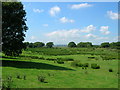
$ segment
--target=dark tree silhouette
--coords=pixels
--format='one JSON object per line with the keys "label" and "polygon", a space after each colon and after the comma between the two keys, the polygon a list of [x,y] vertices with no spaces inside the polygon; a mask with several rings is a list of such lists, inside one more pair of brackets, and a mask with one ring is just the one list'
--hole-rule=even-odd
{"label": "dark tree silhouette", "polygon": [[77,44],[77,47],[92,47],[92,43],[90,42],[81,42]]}
{"label": "dark tree silhouette", "polygon": [[3,2],[2,5],[2,43],[3,41],[2,45],[2,49],[5,54],[5,55],[12,56],[20,56],[18,55],[22,53],[22,49],[25,48],[25,44],[23,43],[25,35],[24,32],[27,32],[25,31],[29,28],[26,25],[25,20],[26,22],[26,17],[25,19],[26,14],[25,9],[24,11],[23,6],[21,2]]}
{"label": "dark tree silhouette", "polygon": [[109,42],[103,42],[105,43],[101,43],[101,47],[106,48],[110,47],[110,46]]}
{"label": "dark tree silhouette", "polygon": [[54,42],[49,42],[45,45],[49,48],[52,48],[54,44],[52,43]]}
{"label": "dark tree silhouette", "polygon": [[45,44],[42,42],[35,42],[34,45],[34,47],[43,47]]}
{"label": "dark tree silhouette", "polygon": [[68,47],[76,47],[76,44],[73,42],[69,42]]}

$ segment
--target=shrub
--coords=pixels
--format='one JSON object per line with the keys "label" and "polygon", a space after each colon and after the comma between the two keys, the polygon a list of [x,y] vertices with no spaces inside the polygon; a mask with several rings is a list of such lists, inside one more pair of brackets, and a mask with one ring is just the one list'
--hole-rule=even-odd
{"label": "shrub", "polygon": [[113,70],[111,69],[109,69],[109,72],[113,72]]}
{"label": "shrub", "polygon": [[83,67],[83,64],[79,62],[80,63],[76,63],[76,66],[81,67]]}
{"label": "shrub", "polygon": [[90,64],[87,63],[83,64],[83,67],[88,67],[89,65]]}
{"label": "shrub", "polygon": [[40,75],[39,77],[38,75],[38,81],[43,82],[45,82],[45,77]]}
{"label": "shrub", "polygon": [[74,59],[70,58],[66,58],[66,61],[74,61]]}
{"label": "shrub", "polygon": [[26,75],[25,76],[24,74],[23,79],[26,80]]}
{"label": "shrub", "polygon": [[6,80],[3,80],[2,86],[3,90],[5,88],[11,88],[11,87],[13,83],[12,76],[8,76]]}
{"label": "shrub", "polygon": [[57,63],[60,64],[64,64],[64,61],[58,60]]}
{"label": "shrub", "polygon": [[95,57],[87,57],[90,59],[95,59]]}
{"label": "shrub", "polygon": [[77,60],[76,60],[72,62],[71,65],[71,66],[75,67],[79,65],[77,64],[81,62]]}
{"label": "shrub", "polygon": [[18,79],[22,79],[22,78],[18,73],[17,77]]}
{"label": "shrub", "polygon": [[100,66],[96,64],[91,64],[91,68],[96,69],[100,69]]}
{"label": "shrub", "polygon": [[46,58],[42,57],[40,57],[38,58],[44,60]]}

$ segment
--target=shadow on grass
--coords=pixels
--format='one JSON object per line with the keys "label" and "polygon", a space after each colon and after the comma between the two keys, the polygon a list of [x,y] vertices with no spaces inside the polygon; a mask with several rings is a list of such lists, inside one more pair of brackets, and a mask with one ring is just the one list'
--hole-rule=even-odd
{"label": "shadow on grass", "polygon": [[2,67],[12,67],[19,68],[32,69],[40,69],[53,70],[74,70],[72,69],[71,69],[64,67],[52,65],[43,63],[32,62],[20,61],[6,60],[2,60]]}
{"label": "shadow on grass", "polygon": [[12,59],[17,59],[17,58],[5,56],[0,56],[0,58]]}

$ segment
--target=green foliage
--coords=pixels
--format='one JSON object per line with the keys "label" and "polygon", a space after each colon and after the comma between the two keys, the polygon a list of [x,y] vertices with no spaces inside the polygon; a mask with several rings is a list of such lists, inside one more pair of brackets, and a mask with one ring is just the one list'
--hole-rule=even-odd
{"label": "green foliage", "polygon": [[30,42],[24,42],[24,44],[25,44],[27,48],[36,48],[45,46],[46,45],[42,42],[28,43]]}
{"label": "green foliage", "polygon": [[83,64],[79,62],[79,63],[76,64],[76,66],[81,67],[83,67]]}
{"label": "green foliage", "polygon": [[120,42],[112,42],[111,44],[110,42],[110,47],[114,49],[120,49]]}
{"label": "green foliage", "polygon": [[83,47],[81,48],[86,47],[92,47],[92,43],[90,42],[81,42],[77,44],[77,47]]}
{"label": "green foliage", "polygon": [[96,64],[91,64],[91,68],[96,69],[100,69],[100,66]]}
{"label": "green foliage", "polygon": [[84,62],[83,67],[89,67],[89,63],[85,63]]}
{"label": "green foliage", "polygon": [[38,81],[43,82],[44,84],[45,80],[45,76],[41,75],[38,76]]}
{"label": "green foliage", "polygon": [[36,42],[33,44],[35,48],[38,47],[43,47],[45,44],[42,42]]}
{"label": "green foliage", "polygon": [[79,60],[74,60],[76,61],[71,62],[71,66],[74,67],[78,67],[78,66],[80,62]]}
{"label": "green foliage", "polygon": [[60,64],[64,64],[64,61],[60,60],[57,60],[57,63]]}
{"label": "green foliage", "polygon": [[25,19],[26,13],[24,9],[23,11],[23,4],[20,2],[3,2],[2,5],[2,43],[3,41],[2,47],[2,51],[6,54],[4,55],[13,56],[20,56],[18,55],[22,53],[22,49],[26,48],[25,47],[25,44],[23,43],[25,35],[24,32],[26,32],[27,28],[28,29],[25,22],[27,20]]}
{"label": "green foliage", "polygon": [[49,42],[45,45],[47,46],[45,47],[52,48],[54,44],[52,43],[54,42]]}
{"label": "green foliage", "polygon": [[101,43],[101,47],[103,48],[107,48],[111,46],[110,45],[109,42],[103,42],[105,43]]}
{"label": "green foliage", "polygon": [[76,44],[73,42],[69,42],[68,47],[76,47]]}
{"label": "green foliage", "polygon": [[11,88],[13,83],[12,76],[8,76],[6,80],[3,81],[2,86],[3,90],[5,88]]}

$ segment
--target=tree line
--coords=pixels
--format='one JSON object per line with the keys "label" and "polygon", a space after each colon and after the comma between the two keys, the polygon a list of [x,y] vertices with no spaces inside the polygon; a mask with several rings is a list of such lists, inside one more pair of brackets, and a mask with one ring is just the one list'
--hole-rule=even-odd
{"label": "tree line", "polygon": [[77,44],[74,42],[69,42],[68,45],[68,47],[78,47],[85,48],[83,47],[87,48],[91,47],[102,48],[109,48],[116,49],[120,49],[120,42],[114,42],[110,43],[108,42],[104,42],[99,45],[94,45],[90,42],[81,42]]}
{"label": "tree line", "polygon": [[[93,45],[92,42],[80,42],[77,44],[74,42],[69,42],[67,46],[67,47],[74,48],[76,47],[81,48],[92,48],[90,47],[99,48],[108,48],[119,49],[120,45],[120,42],[114,42],[110,43],[108,42],[104,42],[99,45]],[[55,45],[53,44],[55,43],[51,42],[46,43],[46,46],[45,43],[41,42],[30,43],[28,42],[24,42],[24,44],[25,44],[27,48],[33,48],[44,47],[51,48]]]}
{"label": "tree line", "polygon": [[54,44],[52,43],[54,42],[50,42],[46,43],[46,46],[45,43],[41,42],[30,43],[28,42],[24,42],[24,43],[27,49],[28,48],[32,48],[45,47],[45,46],[49,48],[52,48]]}

